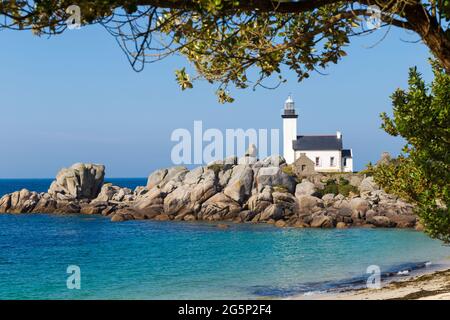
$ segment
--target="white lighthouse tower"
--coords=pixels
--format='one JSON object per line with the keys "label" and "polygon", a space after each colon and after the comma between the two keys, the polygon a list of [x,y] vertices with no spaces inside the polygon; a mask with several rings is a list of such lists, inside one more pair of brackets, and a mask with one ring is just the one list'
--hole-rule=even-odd
{"label": "white lighthouse tower", "polygon": [[295,159],[295,152],[293,146],[293,141],[297,140],[297,120],[298,116],[295,111],[295,104],[290,94],[288,98],[285,102],[282,116],[283,122],[283,155],[285,159],[288,164],[292,164]]}

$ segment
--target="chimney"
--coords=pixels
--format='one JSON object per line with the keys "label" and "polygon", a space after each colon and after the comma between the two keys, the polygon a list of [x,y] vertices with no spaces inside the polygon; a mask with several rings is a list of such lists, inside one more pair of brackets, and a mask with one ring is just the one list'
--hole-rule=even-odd
{"label": "chimney", "polygon": [[336,134],[337,139],[341,139],[342,137],[342,133],[339,131],[337,131]]}

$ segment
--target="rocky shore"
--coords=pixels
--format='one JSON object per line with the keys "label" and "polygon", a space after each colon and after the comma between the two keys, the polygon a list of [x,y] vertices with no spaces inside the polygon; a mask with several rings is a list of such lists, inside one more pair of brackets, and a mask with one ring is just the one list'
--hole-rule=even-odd
{"label": "rocky shore", "polygon": [[139,220],[143,219],[192,221],[196,220],[265,223],[272,223],[279,227],[345,228],[354,226],[373,227],[420,228],[413,206],[392,195],[386,193],[375,184],[372,178],[361,174],[348,173],[344,174],[317,174],[306,177],[298,177],[294,175],[282,157],[273,156],[260,160],[250,156],[239,158],[233,157],[190,170],[183,167],[173,167],[154,171],[148,178],[147,185],[132,190],[104,183],[105,167],[101,165],[80,163],[60,171],[46,193],[38,193],[24,189],[3,196],[0,200],[0,213],[18,213],[99,214],[110,217],[112,221]]}

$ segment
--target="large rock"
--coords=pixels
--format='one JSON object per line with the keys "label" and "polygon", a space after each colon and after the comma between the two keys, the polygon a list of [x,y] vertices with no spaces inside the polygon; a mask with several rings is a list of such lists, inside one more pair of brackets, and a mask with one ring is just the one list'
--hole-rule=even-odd
{"label": "large rock", "polygon": [[417,221],[417,217],[413,215],[402,214],[398,214],[386,213],[386,217],[393,223],[394,223],[397,228],[412,228],[416,226]]}
{"label": "large rock", "polygon": [[334,222],[332,218],[328,216],[322,215],[315,215],[312,220],[310,224],[311,227],[316,228],[333,228],[334,226]]}
{"label": "large rock", "polygon": [[[217,178],[214,170],[204,169],[201,175],[195,174],[192,176],[187,176],[191,173],[188,173],[183,181],[183,184],[167,196],[164,200],[164,210],[166,214],[177,216],[177,220],[183,219],[185,215],[200,212],[201,204],[218,192]],[[188,185],[189,181],[194,183]]]}
{"label": "large rock", "polygon": [[191,196],[190,200],[194,206],[198,206],[218,192],[219,188],[217,178],[212,170],[205,171],[200,180],[199,183],[192,185]]}
{"label": "large rock", "polygon": [[339,201],[334,204],[334,207],[339,209],[341,215],[344,213],[348,214],[354,222],[360,222],[359,220],[365,219],[366,212],[369,210],[370,206],[369,202],[365,199],[356,197],[349,200],[345,199]]}
{"label": "large rock", "polygon": [[108,183],[103,185],[99,194],[93,201],[102,202],[112,201],[119,202],[123,202],[121,201],[127,202],[135,200],[135,196],[130,188],[123,188],[116,186],[114,186],[110,183]]}
{"label": "large rock", "polygon": [[276,227],[283,228],[287,226],[287,225],[286,221],[282,220],[277,220],[279,221],[276,221],[275,225]]}
{"label": "large rock", "polygon": [[245,156],[238,159],[238,165],[252,165],[256,163],[258,158],[249,156]]}
{"label": "large rock", "polygon": [[327,194],[326,194],[322,196],[322,200],[325,206],[329,206],[333,205],[335,196],[333,193],[329,193]]}
{"label": "large rock", "polygon": [[337,209],[345,208],[349,208],[351,209],[350,203],[348,199],[344,197],[342,198],[339,197],[339,195],[335,197],[335,200],[333,204],[333,207]]}
{"label": "large rock", "polygon": [[258,152],[257,149],[256,145],[255,144],[251,144],[245,154],[245,156],[252,157],[257,157]]}
{"label": "large rock", "polygon": [[149,176],[147,183],[147,189],[152,189],[153,187],[157,187],[164,191],[168,193],[172,191],[182,184],[183,180],[189,171],[186,167],[181,166],[172,167],[167,169],[161,169],[154,172]]}
{"label": "large rock", "polygon": [[118,209],[109,214],[112,216],[111,220],[117,222],[117,221],[136,220],[143,220],[150,219],[161,220],[157,218],[163,215],[165,215],[163,211],[163,205],[154,203],[155,202],[150,202],[150,199],[142,199],[137,205],[131,206],[126,206]]}
{"label": "large rock", "polygon": [[251,144],[248,149],[245,153],[243,157],[239,158],[237,164],[253,165],[254,164],[257,162],[257,152],[258,154],[257,147],[253,144]]}
{"label": "large rock", "polygon": [[297,197],[301,195],[313,195],[316,191],[316,189],[315,184],[305,179],[303,179],[301,183],[297,184],[295,192],[295,194]]}
{"label": "large rock", "polygon": [[266,221],[270,219],[277,220],[281,219],[283,216],[284,211],[282,207],[280,205],[274,204],[272,204],[266,208],[261,214],[259,218],[259,221]]}
{"label": "large rock", "polygon": [[9,194],[7,194],[0,198],[0,213],[6,213],[7,211],[11,206],[11,195]]}
{"label": "large rock", "polygon": [[298,201],[298,210],[301,212],[309,213],[310,212],[314,210],[312,209],[319,207],[323,207],[323,203],[322,200],[316,197],[308,195],[301,195],[297,197],[296,197]]}
{"label": "large rock", "polygon": [[295,178],[285,173],[279,167],[271,166],[266,167],[262,167],[258,169],[256,176],[256,183],[258,191],[261,191],[264,187],[269,186],[274,187],[278,186],[279,187],[284,187],[289,193],[294,193],[296,184]]}
{"label": "large rock", "polygon": [[104,210],[107,208],[108,204],[107,202],[92,202],[88,204],[84,204],[80,206],[80,213],[83,214],[101,214],[103,210]]}
{"label": "large rock", "polygon": [[336,228],[339,229],[343,229],[347,228],[347,224],[344,222],[339,222],[336,224]]}
{"label": "large rock", "polygon": [[192,212],[193,209],[190,202],[191,192],[191,187],[188,185],[184,185],[177,188],[164,199],[164,212],[169,215],[186,214]]}
{"label": "large rock", "polygon": [[149,192],[149,189],[145,186],[138,186],[134,189],[133,193],[136,198],[140,198],[142,197]]}
{"label": "large rock", "polygon": [[136,200],[132,190],[128,188],[119,188],[118,192],[112,197],[112,201],[123,202],[128,202]]}
{"label": "large rock", "polygon": [[112,199],[114,195],[118,192],[119,187],[114,186],[110,183],[106,183],[108,184],[104,184],[101,189],[100,192],[96,198],[95,201],[99,201],[103,202],[104,201],[108,201]]}
{"label": "large rock", "polygon": [[377,227],[387,228],[394,227],[395,227],[395,223],[391,221],[388,217],[384,216],[374,216],[366,220],[368,224],[369,223],[372,224]]}
{"label": "large rock", "polygon": [[53,181],[48,192],[49,194],[58,199],[66,200],[77,199],[92,199],[96,198],[100,191],[103,184],[105,173],[105,167],[102,165],[77,163],[68,168],[64,168],[58,173],[55,181]]}
{"label": "large rock", "polygon": [[200,211],[198,214],[198,218],[202,220],[221,220],[232,219],[239,215],[239,214],[242,209],[238,202],[227,196],[223,193],[217,193],[202,204]]}
{"label": "large rock", "polygon": [[14,192],[10,194],[3,196],[0,200],[0,212],[7,213],[5,212],[12,213],[27,213],[32,212],[35,207],[39,201],[41,197],[38,193],[34,192],[30,192],[30,191],[26,189],[22,189],[22,190]]}
{"label": "large rock", "polygon": [[367,211],[369,208],[369,203],[367,200],[357,197],[352,199],[351,198],[349,205],[353,212],[359,212],[361,216],[364,216]]}
{"label": "large rock", "polygon": [[[139,200],[135,208],[142,212],[142,210],[148,210],[153,214],[158,213],[161,209],[161,203],[165,214],[176,220],[182,220],[185,216],[190,215],[187,219],[194,220],[195,218],[194,213],[199,211],[202,203],[217,193],[218,187],[218,181],[216,173],[215,166],[222,168],[222,164],[216,163],[206,167],[198,167],[190,171],[183,167],[175,167],[154,172],[149,178],[148,188],[150,187],[149,193],[143,196],[144,200]],[[155,203],[150,199],[155,197],[159,200]]]}
{"label": "large rock", "polygon": [[149,175],[147,182],[147,188],[150,189],[151,189],[159,184],[165,177],[167,175],[168,169],[159,169]]}
{"label": "large rock", "polygon": [[297,212],[298,212],[298,203],[296,197],[289,193],[283,192],[273,192],[272,195],[273,199],[273,203],[282,209],[283,213],[283,216],[290,216]]}
{"label": "large rock", "polygon": [[127,220],[127,217],[125,215],[116,213],[111,217],[111,222],[120,222],[128,220],[132,220],[134,219],[132,215],[129,216]]}
{"label": "large rock", "polygon": [[281,167],[286,164],[286,162],[284,158],[282,156],[278,155],[272,155],[258,161],[254,164],[253,168],[268,167]]}
{"label": "large rock", "polygon": [[359,191],[362,193],[372,192],[378,190],[379,190],[379,186],[375,183],[373,178],[371,175],[370,177],[366,177],[361,183],[359,186]]}
{"label": "large rock", "polygon": [[40,213],[51,213],[55,212],[57,205],[57,201],[53,198],[47,193],[43,193],[40,197],[40,198],[33,210],[33,212]]}
{"label": "large rock", "polygon": [[235,220],[237,222],[246,222],[250,221],[255,217],[257,213],[253,211],[249,210],[243,210],[239,212]]}
{"label": "large rock", "polygon": [[221,188],[225,188],[228,184],[229,180],[230,181],[232,173],[232,170],[228,169],[225,171],[220,171],[218,174],[218,182]]}
{"label": "large rock", "polygon": [[230,169],[237,164],[238,160],[239,159],[235,156],[232,156],[228,157],[223,160],[216,160],[209,163],[208,163],[207,167],[210,168],[215,168],[213,167],[223,170],[221,171],[226,171]]}
{"label": "large rock", "polygon": [[358,188],[363,180],[364,180],[364,176],[360,174],[353,174],[349,176],[348,180],[350,185],[351,185]]}
{"label": "large rock", "polygon": [[340,217],[352,217],[352,219],[360,219],[359,212],[358,215],[355,215],[352,210],[348,207],[343,207],[338,209],[337,210],[337,215]]}
{"label": "large rock", "polygon": [[155,201],[148,199],[143,199],[134,206],[135,211],[140,213],[143,214],[149,218],[147,219],[151,219],[159,215],[164,213],[164,208],[162,203],[158,203]]}
{"label": "large rock", "polygon": [[253,179],[253,171],[251,167],[243,164],[240,164],[235,166],[232,170],[231,178],[228,183],[223,192],[227,196],[237,202],[242,204],[251,194]]}
{"label": "large rock", "polygon": [[122,209],[118,210],[112,215],[111,220],[113,222],[119,222],[129,220],[139,220],[137,219],[136,218],[137,214],[136,213],[133,209],[127,208]]}
{"label": "large rock", "polygon": [[185,175],[184,180],[183,179],[184,184],[195,184],[199,183],[205,170],[203,167],[198,167],[190,171]]}
{"label": "large rock", "polygon": [[164,213],[164,200],[165,194],[163,193],[157,188],[153,188],[141,198],[137,200],[133,206],[134,211],[140,215],[143,215],[149,219],[152,219],[157,216]]}
{"label": "large rock", "polygon": [[254,212],[259,213],[263,211],[269,206],[273,203],[272,191],[273,191],[271,187],[268,186],[264,188],[262,192],[258,193],[255,194],[251,196],[247,203],[250,210]]}
{"label": "large rock", "polygon": [[78,202],[72,201],[65,201],[59,200],[61,201],[57,201],[56,206],[55,213],[66,214],[75,214],[80,213],[81,207]]}

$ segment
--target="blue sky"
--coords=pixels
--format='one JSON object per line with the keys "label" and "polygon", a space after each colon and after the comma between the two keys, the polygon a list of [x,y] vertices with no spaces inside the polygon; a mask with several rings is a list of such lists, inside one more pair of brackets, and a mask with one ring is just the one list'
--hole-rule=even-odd
{"label": "blue sky", "polygon": [[406,87],[408,67],[417,66],[427,80],[431,80],[431,72],[427,62],[428,50],[423,44],[409,42],[417,40],[416,36],[400,30],[391,29],[385,39],[372,48],[383,36],[385,29],[372,35],[353,39],[346,57],[337,65],[328,69],[325,76],[317,74],[299,84],[294,73],[287,73],[288,82],[275,90],[258,89],[233,92],[236,101],[232,104],[220,105],[214,95],[215,87],[197,82],[193,90],[181,92],[174,79],[174,70],[187,63],[183,58],[175,57],[147,66],[141,74],[134,72],[112,37],[100,27],[92,27],[70,30],[60,36],[49,38],[32,36],[30,32],[0,31],[0,53],[2,84],[0,88],[0,178],[32,178],[53,177],[59,169],[77,162],[93,162],[106,164],[108,177],[145,177],[155,169],[172,165],[170,155],[174,142],[170,141],[171,132],[179,127],[193,131],[194,120],[202,120],[204,128],[217,128],[223,130],[227,128],[281,128],[280,109],[289,92],[293,95],[299,115],[299,134],[324,134],[342,131],[345,146],[353,149],[356,169],[361,169],[370,161],[375,162],[384,150],[397,155],[403,144],[401,139],[388,136],[380,128],[379,112],[391,112],[390,94],[398,87]]}

